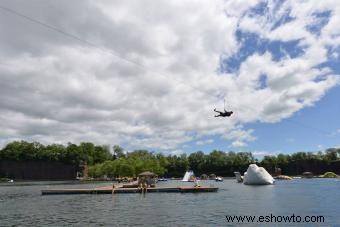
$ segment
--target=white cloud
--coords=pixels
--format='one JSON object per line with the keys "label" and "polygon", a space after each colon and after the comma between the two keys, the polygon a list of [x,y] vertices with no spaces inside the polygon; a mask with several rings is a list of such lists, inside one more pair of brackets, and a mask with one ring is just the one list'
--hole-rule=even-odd
{"label": "white cloud", "polygon": [[240,140],[234,140],[231,145],[231,147],[235,147],[236,148],[240,147],[244,147],[248,145],[244,142]]}
{"label": "white cloud", "polygon": [[222,138],[233,141],[231,145],[231,147],[243,147],[247,146],[247,143],[245,142],[250,142],[256,140],[256,137],[251,134],[255,131],[253,129],[245,130],[241,127],[239,127],[229,132],[226,132],[222,137]]}
{"label": "white cloud", "polygon": [[205,140],[200,140],[196,142],[196,145],[204,145],[213,143],[215,141],[212,139],[209,139]]}
{"label": "white cloud", "polygon": [[176,149],[174,150],[166,150],[162,152],[163,154],[168,155],[180,155],[185,153],[185,150],[180,149]]}
{"label": "white cloud", "polygon": [[282,152],[278,150],[276,151],[255,151],[253,152],[252,150],[252,154],[253,154],[255,158],[257,158],[261,160],[264,156],[276,156],[281,153],[282,153]]}
{"label": "white cloud", "polygon": [[340,129],[338,129],[334,131],[329,134],[329,136],[333,137],[339,135],[340,135]]}
{"label": "white cloud", "polygon": [[[44,142],[69,142],[92,141],[97,143],[124,144],[130,149],[139,148],[174,150],[186,143],[199,139],[198,145],[213,142],[205,137],[219,136],[232,141],[232,146],[241,147],[256,139],[253,129],[244,130],[240,125],[256,121],[277,122],[318,101],[331,88],[339,83],[339,76],[327,68],[316,67],[327,60],[327,48],[335,48],[340,42],[338,35],[339,7],[336,1],[303,1],[287,1],[278,7],[270,0],[268,12],[263,16],[251,16],[249,10],[261,1],[123,1],[110,2],[106,1],[85,2],[81,1],[38,1],[33,2],[5,1],[1,4],[95,44],[91,46],[6,12],[0,12],[0,62],[0,143],[16,139],[38,140]],[[253,32],[266,39],[285,41],[299,39],[305,53],[295,58],[285,57],[276,61],[270,52],[252,54],[241,63],[239,73],[218,72],[220,60],[237,54],[242,43],[238,43],[235,34],[238,29]],[[313,12],[331,9],[332,15],[318,37],[313,36],[305,27],[313,18]],[[225,93],[228,103],[235,112],[231,118],[226,119],[214,118],[213,108],[223,108],[223,101],[214,97]],[[274,24],[287,12],[293,17],[292,21],[272,29]],[[259,88],[260,77],[265,74],[267,78],[267,87]],[[121,59],[131,59],[133,64]]]}

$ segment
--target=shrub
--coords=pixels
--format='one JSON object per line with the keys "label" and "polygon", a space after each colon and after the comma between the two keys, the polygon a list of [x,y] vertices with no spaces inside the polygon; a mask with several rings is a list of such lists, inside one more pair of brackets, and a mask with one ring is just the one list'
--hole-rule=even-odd
{"label": "shrub", "polygon": [[337,178],[337,175],[333,172],[327,172],[321,176],[324,178]]}
{"label": "shrub", "polygon": [[0,176],[0,182],[7,182],[11,179],[5,178],[1,178]]}

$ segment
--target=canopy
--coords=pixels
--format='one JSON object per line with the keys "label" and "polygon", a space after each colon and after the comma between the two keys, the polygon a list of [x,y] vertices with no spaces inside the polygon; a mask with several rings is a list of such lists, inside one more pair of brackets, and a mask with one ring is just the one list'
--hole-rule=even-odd
{"label": "canopy", "polygon": [[152,172],[148,171],[146,171],[141,173],[137,176],[156,176],[156,174]]}

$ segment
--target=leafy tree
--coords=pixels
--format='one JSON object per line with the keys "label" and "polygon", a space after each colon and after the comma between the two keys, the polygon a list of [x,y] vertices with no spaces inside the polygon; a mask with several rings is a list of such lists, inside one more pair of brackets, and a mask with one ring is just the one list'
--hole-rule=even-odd
{"label": "leafy tree", "polygon": [[[127,176],[135,176],[144,171],[152,171],[161,176],[165,174],[169,176],[182,177],[187,169],[192,169],[198,175],[205,173],[208,174],[213,173],[226,176],[232,176],[234,171],[245,171],[250,163],[256,162],[251,152],[240,152],[236,153],[232,151],[227,152],[215,150],[206,155],[201,151],[194,152],[188,156],[184,154],[180,155],[172,155],[164,156],[163,154],[151,152],[147,150],[138,150],[125,154],[124,149],[116,144],[113,148],[114,155],[111,154],[108,146],[99,146],[89,142],[85,142],[78,144],[68,143],[67,146],[60,144],[52,144],[45,146],[38,142],[14,141],[4,146],[0,151],[0,160],[12,160],[17,161],[34,160],[57,161],[71,163],[78,165],[86,161],[89,165],[89,175],[93,177],[101,177],[105,175],[110,177]],[[290,174],[300,174],[305,171],[315,170],[315,173],[324,173],[340,156],[340,148],[330,148],[323,152],[298,152],[290,155],[282,154],[275,156],[265,156],[259,164],[272,171],[277,167],[281,168],[283,173]]]}
{"label": "leafy tree", "polygon": [[69,143],[68,142],[68,147],[67,145],[66,149],[65,153],[62,154],[61,159],[61,160],[65,162],[69,162],[73,163],[78,164],[83,160],[88,161],[85,154],[83,153],[82,152],[81,148],[75,144]]}
{"label": "leafy tree", "polygon": [[78,148],[78,152],[80,156],[79,158],[83,159],[84,160],[90,165],[91,165],[95,164],[94,160],[95,152],[95,145],[93,143],[87,142],[81,142]]}
{"label": "leafy tree", "polygon": [[94,151],[92,159],[94,164],[99,163],[101,163],[107,160],[111,160],[112,158],[112,154],[111,154],[108,146],[95,146],[94,149]]}
{"label": "leafy tree", "polygon": [[324,160],[329,161],[334,161],[338,159],[338,150],[335,148],[330,148],[325,151]]}
{"label": "leafy tree", "polygon": [[102,175],[106,175],[111,178],[112,177],[116,177],[118,176],[117,163],[114,161],[106,161],[100,165],[100,172]]}
{"label": "leafy tree", "polygon": [[135,176],[135,171],[134,167],[128,164],[124,161],[125,162],[119,162],[117,167],[118,169],[118,176],[123,177],[128,177]]}
{"label": "leafy tree", "polygon": [[45,158],[43,159],[53,161],[58,161],[62,159],[62,155],[66,153],[66,147],[64,145],[58,144],[50,144],[52,145],[47,145],[44,150]]}
{"label": "leafy tree", "polygon": [[102,165],[104,164],[97,164],[95,165],[89,166],[88,173],[89,176],[94,178],[98,178],[103,176],[105,174],[102,171]]}
{"label": "leafy tree", "polygon": [[22,146],[21,145],[23,141],[19,142],[20,141],[13,141],[15,142],[8,143],[1,151],[1,159],[8,160],[21,160],[22,158],[21,154],[22,150]]}
{"label": "leafy tree", "polygon": [[118,159],[124,157],[125,157],[124,150],[123,148],[118,145],[114,145],[113,148],[113,157],[114,159]]}
{"label": "leafy tree", "polygon": [[205,156],[203,152],[202,151],[198,151],[198,152],[191,153],[188,158],[188,160],[190,168],[191,169],[198,174],[202,173],[204,172],[203,169],[205,161]]}

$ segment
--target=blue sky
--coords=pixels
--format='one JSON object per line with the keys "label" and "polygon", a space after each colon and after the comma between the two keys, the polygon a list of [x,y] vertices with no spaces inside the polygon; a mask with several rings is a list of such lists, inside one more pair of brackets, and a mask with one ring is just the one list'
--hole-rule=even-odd
{"label": "blue sky", "polygon": [[[292,153],[300,151],[310,152],[323,151],[328,148],[334,147],[338,147],[340,142],[340,132],[339,128],[340,122],[340,107],[339,103],[340,95],[340,88],[334,88],[327,93],[324,98],[311,107],[302,110],[298,112],[293,116],[278,123],[251,123],[245,125],[245,129],[250,128],[254,129],[257,139],[249,143],[247,147],[236,150],[241,151],[251,151],[256,154],[256,157],[262,157],[266,155],[282,153]],[[223,139],[214,138],[215,143],[204,145],[199,145],[191,144],[190,152],[194,152],[200,150],[208,153],[214,149],[228,151],[236,151],[232,146]]]}
{"label": "blue sky", "polygon": [[[211,137],[206,140],[210,144],[191,144],[190,149],[192,152],[198,150],[209,152],[214,149],[227,150],[252,151],[258,157],[262,157],[266,155],[282,153],[291,153],[299,151],[322,151],[328,148],[340,146],[340,90],[338,86],[329,90],[320,100],[315,102],[312,106],[299,110],[292,116],[275,123],[264,123],[260,120],[253,123],[244,124],[244,130],[253,129],[257,139],[250,141],[246,147],[236,148],[219,137]],[[262,55],[266,52],[270,52],[274,61],[278,62],[283,58],[298,58],[304,54],[304,49],[306,48],[300,39],[291,40],[287,41],[273,40],[261,37],[259,33],[245,32],[240,29],[236,31],[237,40],[241,44],[238,52],[227,58],[221,61],[220,72],[237,73],[240,69],[240,65],[250,56],[254,54],[258,54]],[[329,9],[321,12],[313,13],[315,20],[306,27],[311,36],[319,36],[323,28],[328,23],[332,13]],[[324,62],[315,67],[317,68],[328,68],[339,77],[340,72],[339,47],[328,48],[328,59]],[[263,2],[258,4],[249,11],[250,17],[262,16],[266,14],[268,9],[268,4]],[[270,29],[274,29],[295,19],[288,12],[281,17]],[[267,87],[265,74],[259,78],[259,87],[262,89]],[[335,54],[336,58],[331,56]]]}
{"label": "blue sky", "polygon": [[[340,5],[338,0],[319,1],[233,0],[195,1],[171,1],[165,2],[145,1],[62,1],[58,2],[38,0],[33,3],[14,0],[4,0],[0,5],[0,49],[0,146],[16,140],[38,141],[45,144],[89,141],[98,144],[112,145],[119,144],[128,150],[147,149],[171,154],[190,153],[199,150],[209,152],[215,149],[227,151],[251,151],[259,157],[263,155],[301,151],[317,151],[340,145],[339,103],[340,93]],[[214,108],[223,109],[223,98],[234,113],[232,117],[224,119],[214,117]]]}

